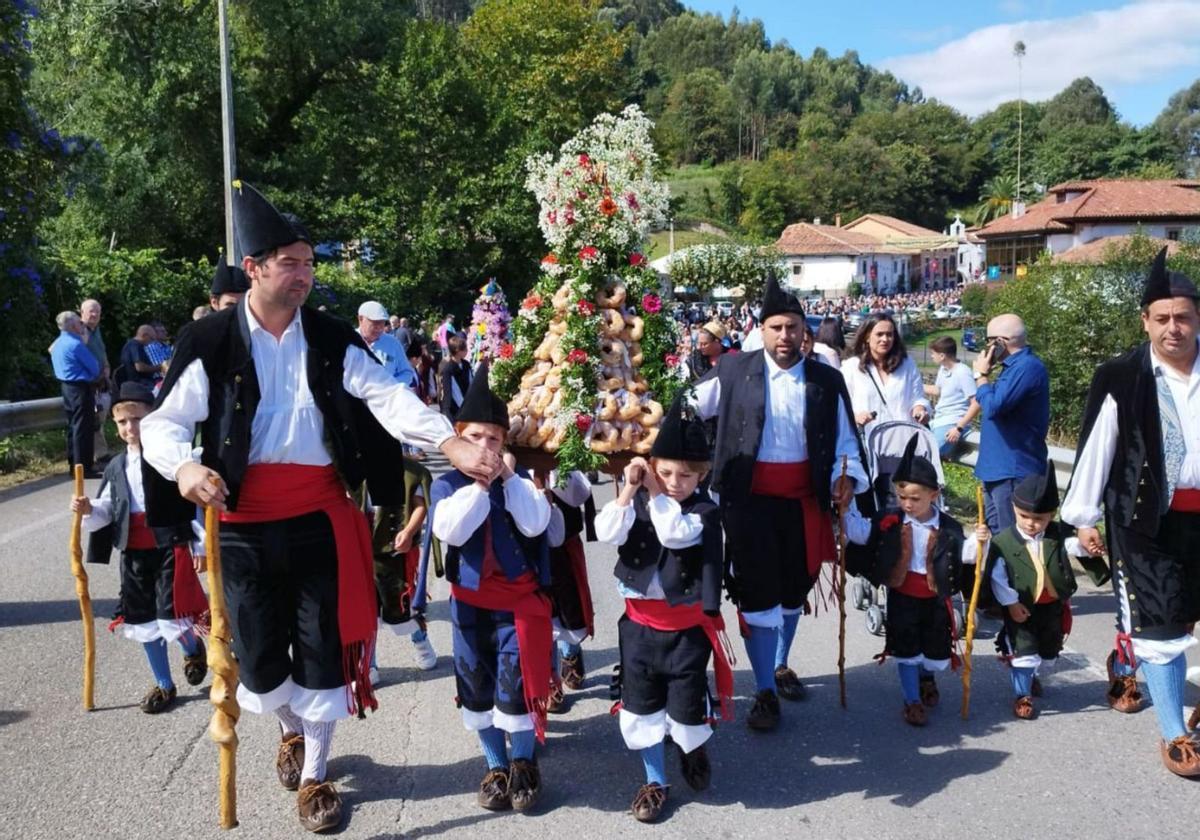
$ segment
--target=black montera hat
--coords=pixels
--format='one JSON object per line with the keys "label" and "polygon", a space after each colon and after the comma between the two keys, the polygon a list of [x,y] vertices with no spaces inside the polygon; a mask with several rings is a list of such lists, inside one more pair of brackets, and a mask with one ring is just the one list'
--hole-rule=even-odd
{"label": "black montera hat", "polygon": [[936,490],[940,489],[937,472],[932,463],[925,457],[916,455],[916,449],[920,435],[914,434],[907,445],[901,460],[892,475],[892,482],[897,483],[911,483],[927,487]]}
{"label": "black montera hat", "polygon": [[662,419],[659,430],[651,449],[651,457],[694,462],[708,462],[712,457],[702,423],[698,420],[684,417],[681,399],[676,399]]}
{"label": "black montera hat", "polygon": [[218,262],[215,269],[210,289],[210,293],[214,298],[224,294],[243,294],[249,291],[248,280],[244,272],[240,267],[228,265],[222,257]]}
{"label": "black montera hat", "polygon": [[485,423],[499,426],[507,430],[509,426],[509,417],[506,403],[491,391],[488,380],[489,371],[487,363],[483,363],[475,371],[455,420],[464,423]]}
{"label": "black montera hat", "polygon": [[1012,504],[1023,511],[1035,513],[1051,513],[1057,510],[1060,501],[1058,491],[1056,473],[1052,462],[1048,460],[1043,474],[1030,475],[1023,479],[1014,489],[1012,495]]}
{"label": "black montera hat", "polygon": [[1155,301],[1183,296],[1195,300],[1200,297],[1194,282],[1184,274],[1166,269],[1167,248],[1165,245],[1156,256],[1146,280],[1140,305],[1145,308]]}
{"label": "black montera hat", "polygon": [[300,241],[313,245],[309,232],[296,216],[278,211],[265,197],[249,184],[243,181],[235,181],[233,192],[234,221],[238,245],[242,255],[253,256]]}
{"label": "black montera hat", "polygon": [[128,381],[121,384],[116,398],[113,402],[113,406],[126,402],[139,402],[149,405],[153,405],[155,398],[153,393],[150,388],[137,382]]}
{"label": "black montera hat", "polygon": [[760,320],[764,321],[774,315],[791,313],[803,317],[805,313],[802,305],[797,297],[793,294],[784,290],[773,275],[768,280],[764,296]]}

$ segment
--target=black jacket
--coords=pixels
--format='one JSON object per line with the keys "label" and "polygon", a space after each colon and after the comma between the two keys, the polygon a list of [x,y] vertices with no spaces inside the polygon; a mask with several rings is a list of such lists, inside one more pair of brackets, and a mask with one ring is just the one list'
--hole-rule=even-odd
{"label": "black jacket", "polygon": [[[960,523],[944,511],[940,511],[938,528],[932,559],[933,574],[937,595],[942,598],[948,598],[958,591],[970,592],[973,581],[973,569],[962,564],[964,532]],[[876,586],[887,583],[901,558],[901,535],[905,515],[897,510],[888,510],[874,517],[868,545],[873,551],[875,562],[867,578]]]}

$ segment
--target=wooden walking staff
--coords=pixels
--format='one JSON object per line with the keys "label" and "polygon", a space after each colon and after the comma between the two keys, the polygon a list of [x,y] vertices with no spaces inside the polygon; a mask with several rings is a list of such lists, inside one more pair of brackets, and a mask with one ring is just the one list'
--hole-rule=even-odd
{"label": "wooden walking staff", "polygon": [[[965,640],[962,680],[962,695],[961,718],[965,720],[969,715],[973,643],[976,626],[975,616],[981,587],[985,562],[984,551],[984,541],[977,539],[977,545],[974,582],[966,616],[967,624]],[[977,488],[977,524],[982,525],[985,521],[984,512],[983,489],[981,483]]]}
{"label": "wooden walking staff", "polygon": [[235,697],[239,678],[238,667],[230,649],[231,635],[224,594],[219,541],[219,513],[214,507],[206,507],[205,512],[208,593],[211,623],[207,653],[207,663],[213,676],[209,700],[214,709],[209,728],[210,737],[219,747],[219,806],[221,827],[227,829],[237,827],[236,802],[236,755],[238,744],[236,725],[240,715],[240,708]]}
{"label": "wooden walking staff", "polygon": [[[839,632],[839,644],[838,669],[840,696],[840,703],[843,709],[847,707],[845,673],[846,606],[845,601],[845,590],[847,581],[846,556],[845,511],[843,507],[839,507],[838,562],[837,574],[838,578]],[[842,461],[841,478],[846,479],[848,466],[848,457],[843,454]]]}
{"label": "wooden walking staff", "polygon": [[[73,519],[69,545],[71,566],[79,602],[84,638],[84,655],[82,701],[84,710],[91,711],[94,707],[95,636],[93,614],[89,591],[89,579],[82,560],[81,522],[83,513],[77,510],[73,515]],[[74,487],[74,497],[84,496],[84,469],[82,464],[75,464],[73,469]]]}

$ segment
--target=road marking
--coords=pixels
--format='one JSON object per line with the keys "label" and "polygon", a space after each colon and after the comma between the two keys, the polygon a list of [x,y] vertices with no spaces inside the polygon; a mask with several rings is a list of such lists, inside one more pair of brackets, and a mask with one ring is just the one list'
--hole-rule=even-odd
{"label": "road marking", "polygon": [[9,531],[0,537],[0,545],[6,545],[19,539],[30,533],[37,531],[71,515],[70,511],[63,511],[48,516],[15,529]]}

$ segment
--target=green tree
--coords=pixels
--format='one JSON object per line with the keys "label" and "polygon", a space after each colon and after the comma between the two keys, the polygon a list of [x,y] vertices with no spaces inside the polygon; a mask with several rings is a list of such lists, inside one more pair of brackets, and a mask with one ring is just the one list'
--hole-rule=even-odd
{"label": "green tree", "polygon": [[979,202],[975,210],[974,221],[976,225],[983,225],[995,219],[1003,217],[1009,213],[1016,195],[1016,182],[1015,175],[997,175],[985,183],[979,197]]}
{"label": "green tree", "polygon": [[1193,178],[1200,174],[1200,78],[1187,87],[1173,94],[1164,109],[1155,120],[1154,128],[1170,142],[1176,154],[1179,167]]}
{"label": "green tree", "polygon": [[736,152],[735,125],[735,107],[730,90],[716,71],[710,68],[702,68],[679,78],[671,87],[665,107],[657,125],[659,136],[663,140],[664,154],[669,154],[677,164],[720,161],[731,158]]}

